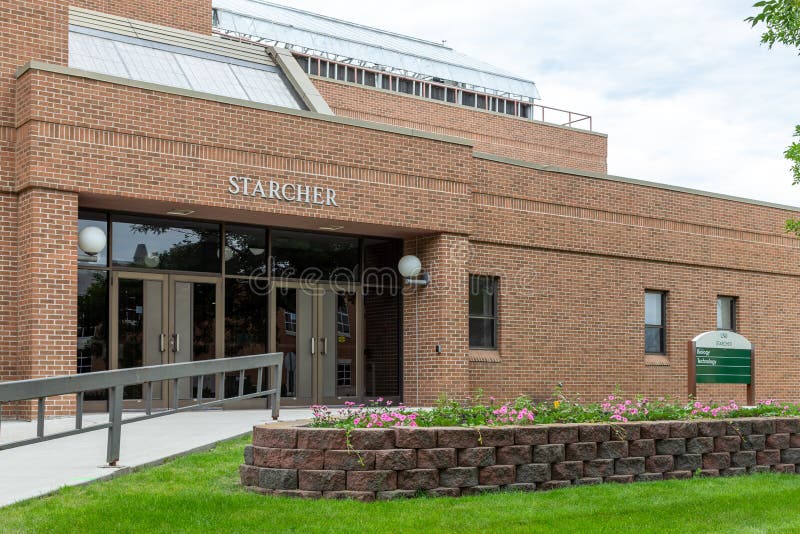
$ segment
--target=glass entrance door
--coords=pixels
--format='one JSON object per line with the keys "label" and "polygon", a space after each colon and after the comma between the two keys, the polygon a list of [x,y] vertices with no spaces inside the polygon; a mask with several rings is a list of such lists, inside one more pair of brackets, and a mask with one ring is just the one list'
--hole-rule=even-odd
{"label": "glass entrance door", "polygon": [[273,293],[275,325],[273,344],[276,351],[284,353],[282,384],[282,404],[304,406],[319,404],[337,405],[358,397],[360,374],[358,370],[361,364],[360,352],[361,342],[357,334],[358,293],[354,291],[336,291],[328,287],[285,283],[277,285]]}
{"label": "glass entrance door", "polygon": [[[221,288],[217,278],[143,273],[115,272],[112,281],[112,300],[111,359],[112,370],[178,362],[203,360],[218,357],[219,346]],[[176,397],[179,405],[189,403],[200,394],[205,398],[214,398],[219,387],[214,376],[203,378],[202,392],[198,392],[199,379],[184,379],[179,381],[176,393],[169,384],[153,384],[153,408],[174,407]],[[125,409],[144,408],[142,386],[129,386],[124,391]]]}

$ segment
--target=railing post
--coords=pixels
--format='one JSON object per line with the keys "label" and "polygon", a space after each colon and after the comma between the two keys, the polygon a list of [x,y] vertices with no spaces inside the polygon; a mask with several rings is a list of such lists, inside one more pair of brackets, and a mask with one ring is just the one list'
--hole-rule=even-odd
{"label": "railing post", "polygon": [[45,404],[46,398],[42,397],[38,399],[37,422],[37,437],[44,437],[44,428],[45,408]]}
{"label": "railing post", "polygon": [[116,386],[109,389],[109,422],[107,452],[107,462],[109,466],[116,466],[119,460],[120,452],[122,418],[123,396],[123,386]]}
{"label": "railing post", "polygon": [[282,372],[282,363],[280,363],[273,368],[273,377],[271,387],[274,391],[272,395],[272,416],[273,420],[278,420],[280,408],[280,397],[281,393],[280,388],[280,384]]}
{"label": "railing post", "polygon": [[76,394],[76,419],[75,428],[79,430],[82,429],[83,410],[84,392],[82,391]]}

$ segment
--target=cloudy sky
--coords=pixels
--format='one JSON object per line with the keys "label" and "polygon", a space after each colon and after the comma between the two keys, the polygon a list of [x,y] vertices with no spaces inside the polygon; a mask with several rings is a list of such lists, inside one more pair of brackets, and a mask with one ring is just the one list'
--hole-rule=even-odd
{"label": "cloudy sky", "polygon": [[759,43],[760,32],[742,21],[753,12],[753,0],[495,0],[488,2],[425,0],[407,0],[401,3],[336,0],[295,0],[290,4],[302,9],[447,44],[457,50],[537,82],[543,104],[593,115],[594,129],[609,134],[609,173],[757,199],[800,206],[800,186],[792,187],[788,163],[782,155],[800,118],[800,55],[782,46],[769,50]]}

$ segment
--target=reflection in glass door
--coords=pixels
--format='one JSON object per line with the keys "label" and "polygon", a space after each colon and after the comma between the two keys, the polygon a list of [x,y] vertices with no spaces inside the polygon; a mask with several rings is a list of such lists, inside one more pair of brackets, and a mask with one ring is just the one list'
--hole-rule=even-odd
{"label": "reflection in glass door", "polygon": [[[112,308],[116,316],[112,321],[112,368],[121,369],[180,362],[204,360],[218,357],[219,321],[220,285],[216,278],[119,272],[114,274],[112,297]],[[179,380],[177,395],[180,404],[190,403],[199,393],[205,398],[215,398],[218,386],[214,375],[202,378],[202,391],[198,391],[199,378]],[[167,384],[153,384],[153,408],[163,408],[174,405],[175,393]],[[142,386],[131,386],[124,389],[125,408],[143,408]]]}
{"label": "reflection in glass door", "polygon": [[357,333],[357,291],[336,292],[324,287],[303,287],[287,284],[274,288],[275,330],[275,350],[284,354],[282,393],[286,405],[337,404],[358,396],[358,369],[360,364],[359,351],[360,343]]}
{"label": "reflection in glass door", "polygon": [[[177,363],[213,359],[217,357],[218,319],[217,304],[219,300],[219,285],[215,279],[187,276],[170,276],[170,310],[171,314],[170,325],[170,363]],[[180,404],[187,404],[180,401],[189,401],[197,398],[200,394],[204,398],[216,398],[217,385],[215,375],[203,376],[202,383],[199,377],[182,379],[178,383],[178,399]]]}
{"label": "reflection in glass door", "polygon": [[318,298],[319,313],[318,318],[318,334],[320,341],[319,362],[320,402],[324,404],[341,404],[344,400],[358,396],[356,384],[358,364],[357,350],[359,345],[356,319],[357,305],[356,291],[338,292],[327,289],[322,292]]}
{"label": "reflection in glass door", "polygon": [[[112,369],[122,369],[166,363],[166,334],[167,330],[166,317],[167,290],[165,277],[157,275],[132,278],[125,273],[117,273],[114,278],[117,290],[112,296],[112,304],[117,316],[113,324],[116,331],[112,331],[112,340],[116,337],[116,343],[112,343]],[[139,385],[124,387],[125,408],[140,407],[142,399],[142,387]],[[164,387],[154,387],[153,392],[154,407],[164,407]]]}

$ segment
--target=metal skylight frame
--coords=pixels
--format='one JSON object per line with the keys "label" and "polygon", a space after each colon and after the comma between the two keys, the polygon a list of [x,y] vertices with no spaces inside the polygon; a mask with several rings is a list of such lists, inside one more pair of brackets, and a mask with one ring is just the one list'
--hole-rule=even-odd
{"label": "metal skylight frame", "polygon": [[[390,41],[385,45],[341,36],[279,20],[269,20],[246,12],[242,0],[215,0],[213,10],[213,29],[219,34],[277,47],[310,56],[422,81],[443,83],[456,87],[494,96],[532,103],[540,97],[534,83],[503,72],[496,68],[455,52],[451,48],[431,42],[392,33],[258,0],[246,0],[246,4],[266,9],[281,10],[287,12],[287,20],[291,16],[306,20],[319,21],[321,27],[327,25],[333,27],[346,26],[361,34],[375,34],[376,40],[383,39]],[[287,41],[285,34],[306,34],[311,41],[315,37],[325,40],[334,40],[343,48],[361,48],[364,53],[362,57],[342,54],[334,50],[322,50],[319,46]],[[509,85],[529,86],[527,92],[498,89],[483,83],[462,80],[473,76],[493,78],[501,85],[503,80]],[[430,69],[426,74],[422,68],[413,69],[365,58],[370,53],[387,56],[397,56],[397,65],[406,60],[421,66],[427,63]],[[260,24],[282,27],[281,35],[254,35],[252,31],[244,31],[245,24],[252,30],[254,25]],[[465,77],[461,80],[455,79],[462,76],[446,76],[432,72],[438,68],[443,72],[448,69],[459,71]],[[409,45],[401,50],[397,43]],[[237,11],[228,6],[238,7]],[[408,50],[415,47],[420,50]]]}

